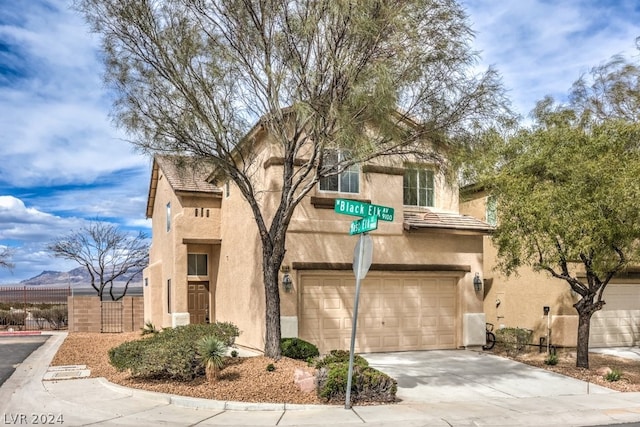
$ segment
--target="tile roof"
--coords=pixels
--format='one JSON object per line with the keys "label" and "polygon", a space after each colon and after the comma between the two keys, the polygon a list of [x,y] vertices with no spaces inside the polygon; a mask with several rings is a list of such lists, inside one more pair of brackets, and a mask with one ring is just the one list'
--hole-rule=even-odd
{"label": "tile roof", "polygon": [[211,174],[211,170],[203,166],[202,163],[184,156],[156,156],[155,160],[174,191],[217,193],[222,191],[220,188],[207,181],[207,177]]}
{"label": "tile roof", "polygon": [[150,181],[146,211],[146,217],[151,218],[153,213],[153,209],[159,177],[159,169],[166,178],[169,184],[176,193],[183,192],[216,193],[221,194],[222,190],[211,183],[207,179],[211,171],[207,168],[203,167],[202,163],[198,163],[187,157],[183,156],[164,156],[156,155],[154,159]]}
{"label": "tile roof", "polygon": [[455,213],[443,212],[435,212],[430,210],[426,210],[421,212],[404,212],[404,229],[408,231],[416,230],[435,229],[455,230],[476,232],[484,234],[490,234],[495,228],[487,223],[470,216]]}

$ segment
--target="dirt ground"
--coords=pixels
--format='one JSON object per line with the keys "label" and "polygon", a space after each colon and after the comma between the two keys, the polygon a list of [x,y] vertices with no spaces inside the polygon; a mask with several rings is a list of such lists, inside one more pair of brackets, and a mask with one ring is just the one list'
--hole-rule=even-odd
{"label": "dirt ground", "polygon": [[[318,398],[314,392],[302,393],[293,382],[295,368],[307,369],[306,362],[283,358],[277,362],[265,357],[238,358],[228,359],[228,364],[221,372],[219,380],[214,385],[202,379],[189,382],[163,381],[143,381],[130,378],[127,373],[119,372],[109,364],[107,353],[109,349],[127,341],[139,339],[142,335],[138,332],[120,334],[78,333],[69,334],[53,359],[52,366],[85,364],[91,371],[91,377],[104,377],[110,382],[129,387],[171,394],[220,400],[281,403],[316,404],[326,403]],[[640,362],[594,353],[590,354],[590,370],[575,368],[575,354],[570,352],[559,353],[559,363],[554,366],[544,365],[545,354],[540,354],[535,351],[511,358],[519,361],[620,391],[640,391]],[[622,373],[622,378],[615,382],[606,381],[603,376],[607,369],[619,369]],[[271,362],[277,368],[269,373],[266,368]],[[506,353],[496,347],[495,354],[506,357]]]}
{"label": "dirt ground", "polygon": [[[541,353],[536,349],[515,356],[507,354],[505,350],[496,345],[492,353],[504,357],[508,357],[514,360],[585,381],[622,392],[640,392],[640,361],[627,359],[596,353],[589,353],[589,369],[577,368],[575,351],[567,351],[557,350],[558,363],[554,365],[548,365],[544,363],[547,358],[546,352]],[[605,377],[606,373],[615,369],[621,371],[621,378],[617,381],[607,381]]]}

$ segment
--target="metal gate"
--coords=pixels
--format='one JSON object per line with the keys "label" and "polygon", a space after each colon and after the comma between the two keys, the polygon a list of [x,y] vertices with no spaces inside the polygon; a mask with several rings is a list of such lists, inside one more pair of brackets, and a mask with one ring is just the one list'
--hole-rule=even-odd
{"label": "metal gate", "polygon": [[124,307],[122,301],[101,301],[101,333],[119,333],[123,332],[123,313]]}

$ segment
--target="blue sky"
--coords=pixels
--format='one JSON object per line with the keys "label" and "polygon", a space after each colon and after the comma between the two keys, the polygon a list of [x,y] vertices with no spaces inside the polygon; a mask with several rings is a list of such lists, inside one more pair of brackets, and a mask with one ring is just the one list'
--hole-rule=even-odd
{"label": "blue sky", "polygon": [[[83,225],[86,221],[98,218],[110,221],[126,230],[150,231],[150,222],[144,218],[151,160],[134,152],[123,133],[110,122],[110,97],[103,84],[98,39],[90,34],[82,18],[71,9],[69,0],[5,0],[0,2],[0,181],[0,245],[13,248],[14,271],[0,270],[0,283],[16,283],[47,270],[66,271],[78,265],[54,258],[44,249],[49,242]],[[516,1],[462,0],[476,35],[474,46],[481,54],[480,71],[491,64],[500,72],[515,109],[524,116],[548,93],[561,100],[577,77],[616,54],[638,57],[634,39],[640,35],[640,4],[634,0],[577,1],[521,0]]]}

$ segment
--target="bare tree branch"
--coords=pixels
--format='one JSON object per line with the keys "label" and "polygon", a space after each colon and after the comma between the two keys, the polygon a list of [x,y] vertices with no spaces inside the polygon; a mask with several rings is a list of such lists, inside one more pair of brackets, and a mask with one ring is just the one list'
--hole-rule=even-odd
{"label": "bare tree branch", "polygon": [[[48,249],[57,257],[75,261],[86,269],[91,278],[90,284],[102,301],[106,288],[112,300],[118,300],[125,296],[129,285],[133,279],[139,276],[148,263],[148,256],[149,246],[147,236],[141,232],[134,236],[122,232],[112,225],[97,221],[92,221],[91,223],[72,233],[56,240],[48,245]],[[113,293],[114,281],[125,281],[125,286],[121,295],[117,296]]]}

